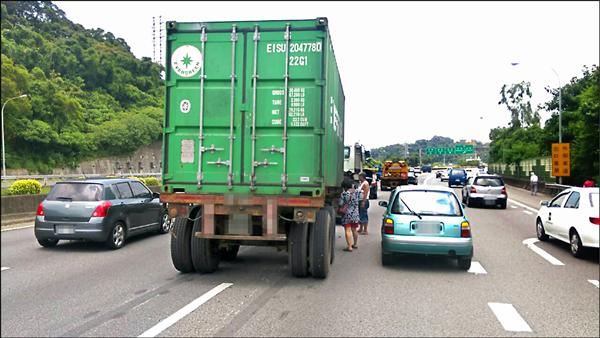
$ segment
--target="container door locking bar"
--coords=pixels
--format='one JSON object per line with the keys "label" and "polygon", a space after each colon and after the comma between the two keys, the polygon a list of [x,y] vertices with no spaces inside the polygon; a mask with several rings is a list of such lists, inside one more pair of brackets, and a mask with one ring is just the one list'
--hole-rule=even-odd
{"label": "container door locking bar", "polygon": [[250,188],[252,191],[256,190],[256,163],[255,159],[256,155],[256,142],[257,138],[256,133],[256,108],[257,86],[257,81],[258,77],[257,70],[257,57],[258,43],[260,39],[260,35],[258,26],[256,24],[254,34],[254,47],[253,70],[253,89],[252,112],[252,137],[251,135],[252,143],[252,161],[253,165],[251,171],[251,181]]}
{"label": "container door locking bar", "polygon": [[229,146],[229,161],[225,161],[222,163],[228,165],[228,187],[230,190],[233,189],[233,168],[232,164],[233,156],[233,144],[235,139],[234,132],[234,99],[235,81],[236,77],[235,72],[235,66],[236,46],[237,38],[236,25],[233,25],[231,36],[232,48],[231,72],[230,99],[230,123]]}
{"label": "container door locking bar", "polygon": [[288,104],[289,76],[289,49],[291,37],[290,27],[287,23],[284,38],[286,42],[285,57],[285,64],[284,87],[284,109],[283,134],[282,138],[283,142],[283,172],[281,182],[282,180],[282,191],[286,192],[288,179],[287,170],[287,142],[288,138],[287,131]]}
{"label": "container door locking bar", "polygon": [[200,189],[202,185],[203,176],[202,171],[202,155],[204,151],[203,140],[204,140],[203,127],[204,103],[204,96],[205,74],[205,46],[207,39],[206,31],[206,27],[202,25],[201,32],[201,37],[202,61],[200,77],[200,97],[199,120],[199,136],[198,134],[199,146],[198,166],[197,175],[197,185]]}

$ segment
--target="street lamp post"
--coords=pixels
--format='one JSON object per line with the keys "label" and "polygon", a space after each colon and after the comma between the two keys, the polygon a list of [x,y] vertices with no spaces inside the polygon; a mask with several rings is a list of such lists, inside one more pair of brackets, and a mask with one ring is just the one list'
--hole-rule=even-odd
{"label": "street lamp post", "polygon": [[28,97],[27,93],[22,95],[18,96],[7,99],[4,103],[2,107],[0,116],[2,133],[2,169],[3,169],[2,173],[2,177],[5,178],[6,176],[6,171],[5,150],[5,141],[4,120],[4,109],[7,103],[12,100],[20,98]]}

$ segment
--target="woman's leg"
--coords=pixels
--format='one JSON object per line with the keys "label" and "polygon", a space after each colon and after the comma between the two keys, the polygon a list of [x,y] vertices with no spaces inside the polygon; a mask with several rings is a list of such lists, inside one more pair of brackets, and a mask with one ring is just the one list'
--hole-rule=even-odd
{"label": "woman's leg", "polygon": [[345,225],[345,236],[347,244],[347,249],[350,251],[352,251],[352,247],[353,243],[352,238],[353,237],[352,230],[351,226]]}
{"label": "woman's leg", "polygon": [[353,241],[354,239],[353,246],[355,248],[357,248],[358,238],[358,233],[356,227],[351,227],[352,231]]}

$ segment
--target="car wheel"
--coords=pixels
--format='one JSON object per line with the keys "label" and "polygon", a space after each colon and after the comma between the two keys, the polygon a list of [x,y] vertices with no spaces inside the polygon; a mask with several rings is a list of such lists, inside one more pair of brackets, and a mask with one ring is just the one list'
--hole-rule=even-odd
{"label": "car wheel", "polygon": [[126,235],[125,225],[121,222],[116,222],[111,231],[107,240],[106,244],[109,248],[114,250],[119,249],[124,246]]}
{"label": "car wheel", "polygon": [[192,229],[191,238],[191,260],[196,271],[203,273],[211,273],[217,270],[220,262],[220,254],[217,240],[195,237],[194,234],[202,230],[202,221],[196,221]]}
{"label": "car wheel", "polygon": [[467,207],[472,207],[473,205],[473,203],[467,195],[466,199],[466,203]]}
{"label": "car wheel", "polygon": [[572,230],[570,236],[570,244],[571,252],[574,256],[578,258],[582,257],[584,252],[584,248],[581,242],[581,240],[576,230]]}
{"label": "car wheel", "polygon": [[457,261],[458,265],[458,267],[462,270],[469,270],[471,266],[471,258],[469,257],[465,258],[461,257],[459,257]]}
{"label": "car wheel", "polygon": [[382,252],[381,255],[381,262],[383,266],[391,265],[393,262],[393,258],[392,254],[387,254]]}
{"label": "car wheel", "polygon": [[38,242],[41,246],[46,247],[55,247],[59,241],[58,239],[37,239]]}
{"label": "car wheel", "polygon": [[537,238],[541,241],[547,241],[549,237],[549,236],[545,234],[545,230],[542,222],[541,219],[538,219],[536,225],[536,230]]}
{"label": "car wheel", "polygon": [[506,209],[507,205],[507,201],[503,201],[501,202],[500,203],[500,208],[502,209]]}
{"label": "car wheel", "polygon": [[290,268],[292,276],[297,277],[305,277],[308,272],[308,224],[306,223],[297,222],[290,225],[288,239],[288,264]]}
{"label": "car wheel", "polygon": [[160,234],[164,234],[168,233],[171,229],[174,221],[174,219],[169,217],[169,216],[165,210],[162,215],[160,227],[158,231]]}

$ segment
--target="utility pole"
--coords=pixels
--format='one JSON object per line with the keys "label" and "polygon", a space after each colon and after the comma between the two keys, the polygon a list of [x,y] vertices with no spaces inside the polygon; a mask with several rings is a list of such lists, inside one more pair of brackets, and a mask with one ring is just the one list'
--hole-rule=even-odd
{"label": "utility pole", "polygon": [[419,148],[419,166],[422,166],[422,150],[423,149]]}

